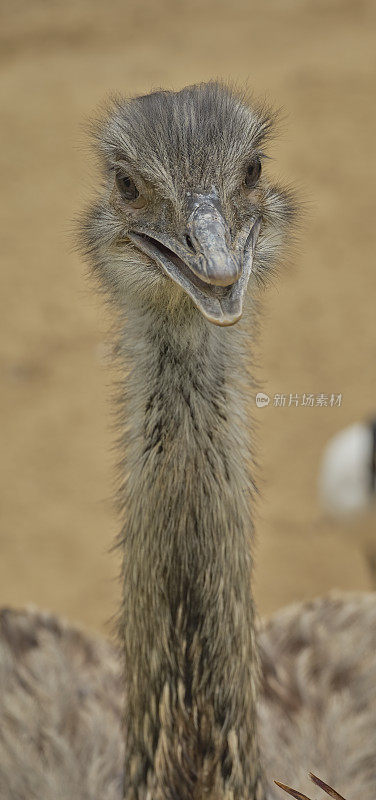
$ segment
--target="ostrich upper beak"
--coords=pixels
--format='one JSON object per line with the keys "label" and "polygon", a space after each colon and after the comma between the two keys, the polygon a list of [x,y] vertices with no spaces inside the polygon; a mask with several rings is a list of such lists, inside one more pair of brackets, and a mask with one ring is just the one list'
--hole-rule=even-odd
{"label": "ostrich upper beak", "polygon": [[241,318],[243,307],[243,301],[252,267],[254,252],[260,228],[260,220],[256,218],[252,220],[252,225],[238,235],[235,244],[231,240],[231,236],[215,194],[190,194],[188,200],[188,216],[185,236],[181,238],[150,230],[145,228],[130,231],[127,235],[136,246],[150,257],[162,268],[165,273],[186,291],[202,314],[212,323],[223,326],[233,325]]}

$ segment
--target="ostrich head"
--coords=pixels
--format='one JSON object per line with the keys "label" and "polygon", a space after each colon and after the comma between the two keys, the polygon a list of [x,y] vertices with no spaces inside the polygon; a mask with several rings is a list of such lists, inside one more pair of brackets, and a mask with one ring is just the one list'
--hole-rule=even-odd
{"label": "ostrich head", "polygon": [[242,97],[216,82],[186,88],[178,92],[159,91],[129,100],[116,99],[106,117],[95,129],[104,168],[104,182],[101,197],[91,209],[84,223],[85,246],[91,254],[102,283],[122,305],[177,308],[182,306],[197,314],[196,308],[210,322],[221,326],[233,325],[241,316],[250,275],[261,278],[278,257],[293,214],[293,201],[290,193],[271,184],[263,174],[264,146],[273,125],[273,115],[262,106],[249,106]]}

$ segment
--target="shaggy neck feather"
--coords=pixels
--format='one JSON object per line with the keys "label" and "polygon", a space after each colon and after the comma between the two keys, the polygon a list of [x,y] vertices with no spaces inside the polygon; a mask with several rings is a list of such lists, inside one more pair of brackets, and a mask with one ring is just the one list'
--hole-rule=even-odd
{"label": "shaggy neck feather", "polygon": [[124,419],[127,423],[125,481],[121,494],[127,515],[122,538],[124,550],[124,600],[122,630],[126,667],[126,737],[125,798],[159,800],[188,800],[204,798],[258,799],[263,796],[256,729],[257,656],[254,635],[254,616],[250,582],[251,574],[248,451],[244,403],[239,375],[242,371],[242,349],[238,331],[209,326],[196,311],[189,313],[130,314],[122,341],[128,370],[124,393]]}

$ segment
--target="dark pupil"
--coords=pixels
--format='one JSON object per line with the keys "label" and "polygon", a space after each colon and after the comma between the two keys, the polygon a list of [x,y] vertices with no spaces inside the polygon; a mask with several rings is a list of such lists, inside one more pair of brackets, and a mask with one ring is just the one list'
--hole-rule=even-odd
{"label": "dark pupil", "polygon": [[260,175],[261,171],[261,161],[257,156],[251,163],[248,168],[246,178],[246,183],[249,188],[255,185]]}
{"label": "dark pupil", "polygon": [[124,199],[128,201],[133,201],[138,197],[139,193],[135,184],[133,180],[129,177],[121,175],[117,175],[117,183],[120,191]]}

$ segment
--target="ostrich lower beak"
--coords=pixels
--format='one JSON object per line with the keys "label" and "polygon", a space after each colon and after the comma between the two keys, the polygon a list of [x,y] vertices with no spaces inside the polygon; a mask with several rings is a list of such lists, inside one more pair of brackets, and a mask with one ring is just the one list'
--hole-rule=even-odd
{"label": "ostrich lower beak", "polygon": [[146,230],[130,231],[127,235],[136,247],[145,253],[176,283],[189,295],[196,306],[209,322],[222,326],[234,325],[242,315],[244,298],[253,263],[253,258],[260,227],[260,220],[256,218],[250,230],[248,229],[239,237],[235,246],[230,242],[230,235],[224,219],[212,197],[208,195],[195,195],[192,199],[192,206],[187,225],[187,234],[184,243],[177,238],[153,231],[152,235]]}

